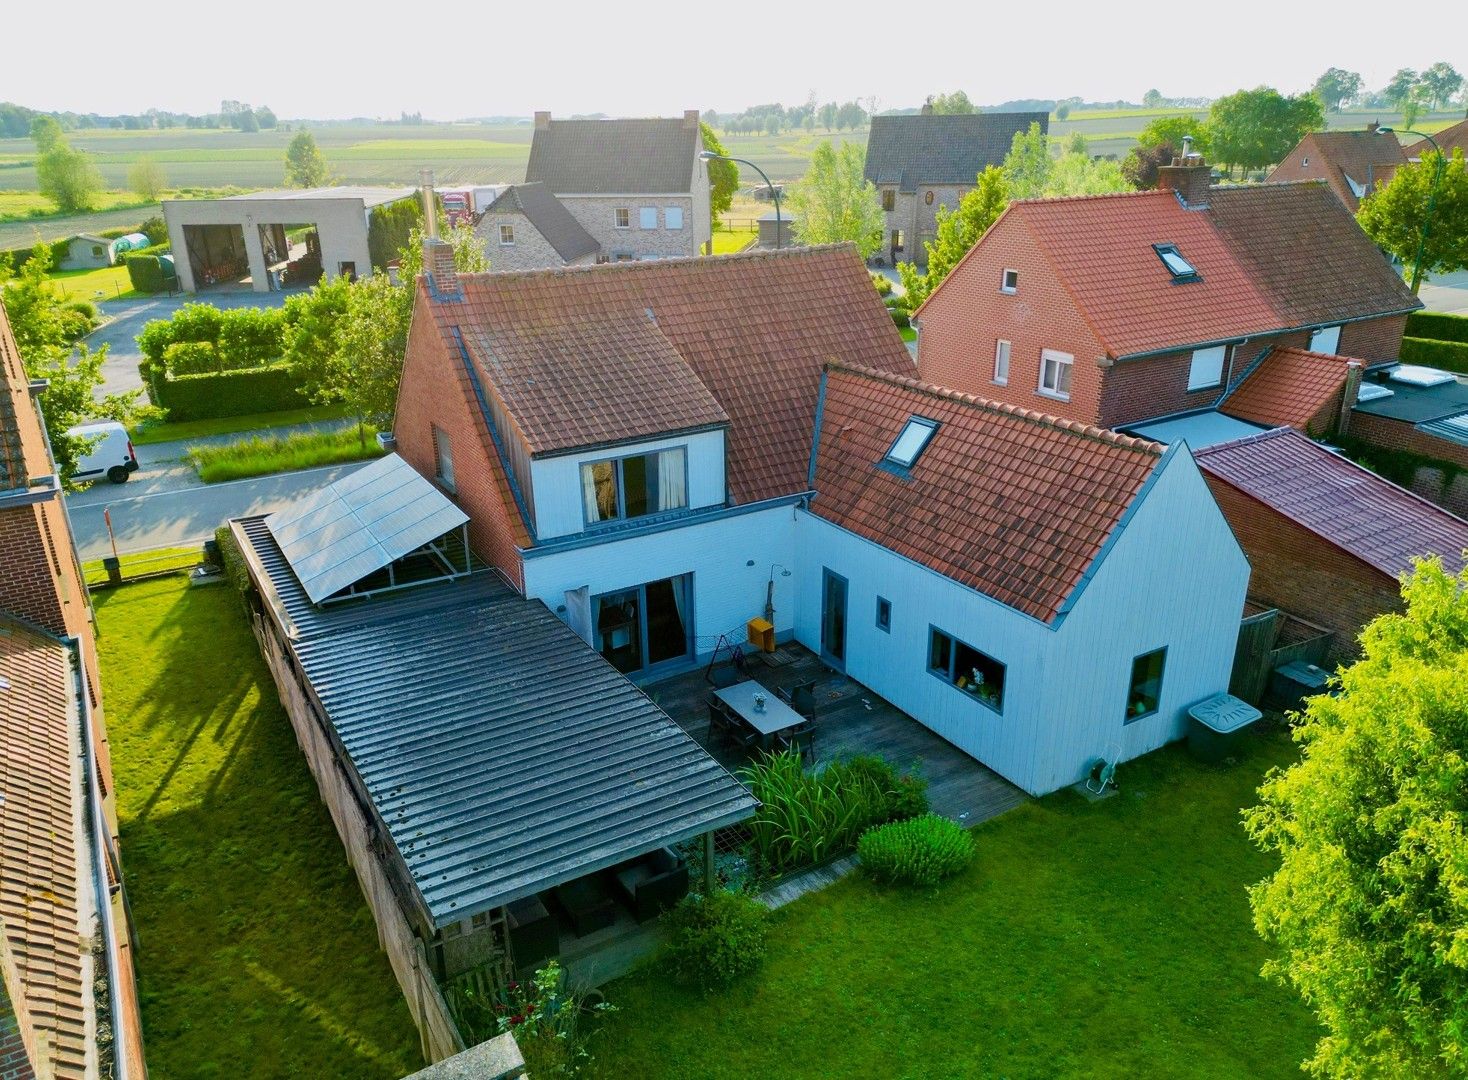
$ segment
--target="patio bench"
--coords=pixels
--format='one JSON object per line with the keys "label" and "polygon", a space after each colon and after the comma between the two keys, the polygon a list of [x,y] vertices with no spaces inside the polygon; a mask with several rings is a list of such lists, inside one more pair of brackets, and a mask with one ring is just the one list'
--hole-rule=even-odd
{"label": "patio bench", "polygon": [[685,861],[669,848],[660,848],[617,870],[613,876],[613,881],[639,923],[648,921],[675,905],[689,890],[689,875]]}
{"label": "patio bench", "polygon": [[559,886],[553,891],[556,901],[566,915],[576,936],[581,937],[612,925],[616,916],[616,906],[614,900],[595,877],[586,877]]}

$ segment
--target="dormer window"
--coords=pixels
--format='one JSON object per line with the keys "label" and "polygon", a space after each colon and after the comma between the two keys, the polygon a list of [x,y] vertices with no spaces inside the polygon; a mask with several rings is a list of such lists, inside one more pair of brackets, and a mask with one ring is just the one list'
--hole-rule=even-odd
{"label": "dormer window", "polygon": [[882,460],[885,464],[902,469],[910,469],[926,448],[939,426],[937,422],[913,415],[909,420]]}
{"label": "dormer window", "polygon": [[581,471],[585,520],[590,524],[635,518],[685,509],[688,503],[686,453],[680,448],[582,464]]}
{"label": "dormer window", "polygon": [[1171,275],[1174,282],[1179,283],[1201,280],[1200,276],[1196,268],[1185,258],[1180,253],[1174,244],[1154,244],[1154,250],[1168,271]]}

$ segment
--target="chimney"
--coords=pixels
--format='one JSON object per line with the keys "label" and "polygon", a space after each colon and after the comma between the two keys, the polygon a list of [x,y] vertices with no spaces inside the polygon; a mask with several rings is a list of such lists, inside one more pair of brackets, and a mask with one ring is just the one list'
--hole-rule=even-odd
{"label": "chimney", "polygon": [[435,299],[459,296],[459,285],[456,272],[452,245],[438,236],[434,178],[431,170],[423,169],[420,173],[425,225],[423,244],[423,270],[428,282],[430,293]]}
{"label": "chimney", "polygon": [[928,116],[934,114],[933,98],[929,94],[920,110],[920,115]]}
{"label": "chimney", "polygon": [[697,129],[700,127],[699,110],[685,110],[683,124],[683,129]]}
{"label": "chimney", "polygon": [[1361,361],[1352,359],[1348,361],[1346,379],[1336,431],[1337,436],[1344,436],[1348,434],[1349,424],[1352,410],[1357,401],[1363,373],[1363,365]]}
{"label": "chimney", "polygon": [[1173,190],[1185,206],[1190,209],[1207,209],[1212,170],[1200,154],[1191,151],[1191,136],[1185,136],[1183,155],[1174,158],[1170,164],[1159,167],[1159,188]]}
{"label": "chimney", "polygon": [[537,130],[547,129],[551,119],[551,113],[548,111],[536,111],[534,114],[534,128]]}
{"label": "chimney", "polygon": [[[436,202],[434,187],[434,175],[431,169],[421,169],[420,174],[420,192],[423,204],[424,226],[424,235],[426,240],[432,240],[437,239]],[[425,268],[428,262],[425,258]]]}
{"label": "chimney", "polygon": [[1379,121],[1371,121],[1366,126],[1366,132],[1372,134],[1376,133],[1379,127]]}

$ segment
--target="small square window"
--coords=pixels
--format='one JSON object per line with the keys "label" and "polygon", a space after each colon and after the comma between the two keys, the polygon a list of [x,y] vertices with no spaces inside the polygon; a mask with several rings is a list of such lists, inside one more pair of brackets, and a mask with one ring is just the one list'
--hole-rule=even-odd
{"label": "small square window", "polygon": [[657,228],[658,222],[657,207],[641,207],[639,210],[639,217],[640,229],[645,230],[652,230]]}
{"label": "small square window", "polygon": [[895,208],[895,191],[888,189],[883,191],[881,196],[882,208],[884,212],[892,212]]}
{"label": "small square window", "polygon": [[499,227],[500,242],[501,246],[511,246],[515,243],[513,226],[509,224],[501,224]]}
{"label": "small square window", "polygon": [[1166,649],[1162,648],[1136,657],[1133,662],[1125,715],[1125,723],[1130,723],[1156,713],[1159,707],[1160,695],[1164,670]]}
{"label": "small square window", "polygon": [[996,341],[993,377],[993,383],[1000,385],[1007,385],[1008,380],[1012,345],[1010,341],[1000,339]]}
{"label": "small square window", "polygon": [[683,227],[683,208],[678,206],[669,206],[664,208],[664,213],[665,227],[670,230],[681,230]]}
{"label": "small square window", "polygon": [[630,208],[614,208],[614,227],[619,228],[630,228]]}
{"label": "small square window", "polygon": [[1222,383],[1227,347],[1223,345],[1209,348],[1196,350],[1192,353],[1187,387],[1189,391],[1214,388],[1219,387]]}
{"label": "small square window", "polygon": [[903,469],[911,468],[925,449],[939,426],[935,421],[915,416],[909,419],[883,459],[887,463]]}
{"label": "small square window", "polygon": [[876,603],[876,625],[878,629],[890,633],[891,627],[891,604],[888,599],[878,596]]}
{"label": "small square window", "polygon": [[1073,355],[1042,349],[1039,393],[1064,400],[1069,400],[1071,385],[1071,375],[1074,363]]}
{"label": "small square window", "polygon": [[1001,286],[1001,292],[1009,294],[1013,294],[1017,292],[1018,277],[1018,271],[1013,269],[1005,269],[1002,271]]}

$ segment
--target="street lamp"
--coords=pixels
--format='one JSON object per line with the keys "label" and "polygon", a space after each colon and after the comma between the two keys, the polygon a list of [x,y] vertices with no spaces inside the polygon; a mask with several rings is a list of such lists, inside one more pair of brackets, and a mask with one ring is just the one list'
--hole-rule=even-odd
{"label": "street lamp", "polygon": [[709,150],[703,150],[700,154],[701,159],[706,161],[715,160],[723,160],[744,164],[754,169],[763,179],[773,198],[775,208],[776,228],[775,247],[780,249],[782,236],[782,221],[779,191],[762,169],[749,160],[718,154]]}
{"label": "street lamp", "polygon": [[1445,168],[1445,161],[1441,149],[1431,135],[1410,129],[1397,129],[1387,126],[1376,129],[1379,133],[1395,134],[1397,130],[1407,134],[1417,135],[1430,143],[1436,154],[1436,164],[1433,181],[1421,231],[1411,287],[1415,296],[1420,286],[1426,245]]}

